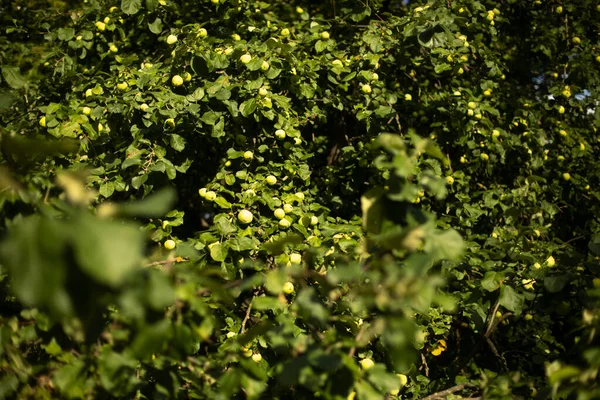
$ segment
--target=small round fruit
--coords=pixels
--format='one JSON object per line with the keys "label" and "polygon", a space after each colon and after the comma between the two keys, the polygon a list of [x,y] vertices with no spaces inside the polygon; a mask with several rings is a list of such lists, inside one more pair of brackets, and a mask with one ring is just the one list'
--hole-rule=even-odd
{"label": "small round fruit", "polygon": [[578,37],[573,37],[572,40],[575,44],[577,44],[581,43],[581,39]]}
{"label": "small round fruit", "polygon": [[330,34],[326,31],[324,32],[322,32],[320,36],[321,36],[322,39],[327,40],[330,38]]}
{"label": "small round fruit", "polygon": [[253,152],[251,151],[246,151],[245,153],[244,151],[243,158],[246,160],[252,160],[253,158]]}
{"label": "small round fruit", "polygon": [[379,75],[377,73],[373,73],[371,76],[371,79],[374,81],[378,81],[379,79]]}
{"label": "small round fruit", "polygon": [[477,104],[476,103],[471,101],[470,103],[469,101],[467,105],[468,109],[469,109],[473,110],[477,108]]}
{"label": "small round fruit", "polygon": [[372,359],[368,358],[360,361],[360,365],[362,368],[362,369],[366,370],[373,367],[375,364]]}
{"label": "small round fruit", "polygon": [[263,105],[267,108],[272,108],[272,101],[270,97],[265,97],[263,101]]}
{"label": "small round fruit", "polygon": [[447,176],[446,178],[446,182],[448,185],[452,185],[454,182],[454,178],[451,176]]}
{"label": "small round fruit", "polygon": [[208,33],[207,34],[207,30],[204,28],[200,28],[197,34],[198,37],[202,37],[202,38],[206,37]]}
{"label": "small round fruit", "polygon": [[482,153],[481,152],[480,157],[483,161],[487,161],[489,158],[489,157],[486,153]]}
{"label": "small round fruit", "polygon": [[305,198],[305,196],[303,192],[298,192],[294,195],[301,201],[303,201]]}
{"label": "small round fruit", "polygon": [[500,136],[500,132],[499,131],[494,129],[492,132],[492,137],[494,138],[498,138]]}
{"label": "small round fruit", "polygon": [[170,222],[166,220],[162,222],[162,228],[163,230],[167,228],[168,225],[169,227]]}
{"label": "small round fruit", "polygon": [[557,8],[556,6],[555,12],[559,14],[561,14],[563,12],[563,8],[562,6],[558,6]]}
{"label": "small round fruit", "polygon": [[283,292],[288,295],[294,293],[295,289],[293,283],[291,282],[286,282],[283,286]]}
{"label": "small round fruit", "polygon": [[313,225],[313,226],[318,224],[319,222],[318,217],[314,216],[311,216],[310,220],[310,224]]}
{"label": "small round fruit", "polygon": [[123,91],[127,89],[128,87],[128,86],[127,82],[120,82],[122,83],[118,83],[117,86],[118,89]]}
{"label": "small round fruit", "polygon": [[90,115],[92,110],[90,109],[92,108],[90,108],[86,106],[87,107],[83,107],[82,112],[85,115]]}
{"label": "small round fruit", "polygon": [[266,71],[270,68],[270,66],[268,62],[267,61],[263,61],[261,65],[261,70]]}
{"label": "small round fruit", "polygon": [[213,201],[216,200],[217,196],[216,192],[212,191],[207,191],[205,194],[204,198],[209,201]]}
{"label": "small round fruit", "polygon": [[227,338],[232,338],[236,336],[236,333],[234,332],[229,331],[226,335]]}
{"label": "small round fruit", "polygon": [[405,101],[411,101],[412,99],[412,95],[410,94],[405,94]]}
{"label": "small round fruit", "polygon": [[533,268],[536,269],[541,269],[542,267],[537,261],[535,264],[534,262]]}
{"label": "small round fruit", "polygon": [[277,131],[276,129],[275,135],[278,139],[282,140],[286,138],[286,132],[282,129],[278,129]]}
{"label": "small round fruit", "polygon": [[245,54],[240,57],[240,61],[244,64],[248,64],[252,59],[252,56],[249,54]]}
{"label": "small round fruit", "polygon": [[284,204],[283,209],[285,212],[286,213],[291,213],[293,210],[293,206],[290,204]]}
{"label": "small round fruit", "polygon": [[396,374],[400,381],[400,385],[403,387],[404,386],[408,383],[408,379],[406,375],[402,374]]}
{"label": "small round fruit", "polygon": [[526,314],[524,317],[525,320],[528,321],[532,320],[533,319],[533,315],[530,314]]}
{"label": "small round fruit", "polygon": [[289,259],[292,264],[301,264],[302,262],[302,257],[299,253],[295,253],[295,252],[291,254],[290,255]]}
{"label": "small round fruit", "polygon": [[259,363],[261,360],[262,362],[262,355],[259,353],[254,353],[251,357],[254,362]]}
{"label": "small round fruit", "polygon": [[175,126],[175,122],[173,118],[167,118],[169,119],[165,120],[165,124],[171,127],[174,127]]}
{"label": "small round fruit", "polygon": [[564,172],[562,176],[565,181],[569,181],[571,178],[570,174],[568,172]]}
{"label": "small round fruit", "polygon": [[191,81],[192,77],[192,76],[189,72],[185,72],[183,78],[185,82],[187,82]]}
{"label": "small round fruit", "polygon": [[270,175],[266,177],[266,180],[267,184],[271,185],[275,185],[277,182],[277,178],[275,176],[271,175]]}
{"label": "small round fruit", "polygon": [[262,87],[259,90],[259,95],[263,97],[268,95],[268,90],[266,88]]}
{"label": "small round fruit", "polygon": [[234,41],[240,41],[241,39],[240,35],[238,34],[232,34],[232,36],[231,36]]}
{"label": "small round fruit", "polygon": [[548,267],[552,267],[556,265],[556,262],[553,256],[549,256],[546,261],[545,263]]}
{"label": "small round fruit", "polygon": [[99,21],[95,23],[95,25],[99,31],[104,31],[106,28],[105,22]]}
{"label": "small round fruit", "polygon": [[487,97],[491,96],[491,91],[492,90],[488,89],[484,91],[483,94],[483,95]]}
{"label": "small round fruit", "polygon": [[178,37],[175,35],[169,35],[167,38],[167,44],[171,45],[177,42],[178,41]]}
{"label": "small round fruit", "polygon": [[43,127],[46,127],[46,117],[44,116],[42,116],[39,121],[39,125]]}
{"label": "small round fruit", "polygon": [[303,8],[299,7],[297,7],[296,10],[297,13],[300,14],[304,13],[304,12]]}
{"label": "small round fruit", "polygon": [[343,62],[341,60],[337,59],[336,59],[332,61],[332,65],[338,67],[343,67]]}
{"label": "small round fruit", "polygon": [[93,92],[92,89],[87,89],[85,93],[85,97],[88,97],[93,96]]}
{"label": "small round fruit", "polygon": [[290,32],[288,28],[283,28],[281,31],[281,35],[284,36],[289,36],[290,34]]}
{"label": "small round fruit", "polygon": [[109,46],[109,51],[115,53],[119,52],[118,51],[118,47],[115,45],[111,43]]}
{"label": "small round fruit", "polygon": [[176,246],[176,242],[170,239],[164,242],[164,247],[168,250],[173,250]]}
{"label": "small round fruit", "polygon": [[179,75],[174,75],[172,79],[172,84],[175,86],[179,86],[183,85],[184,81],[182,77]]}
{"label": "small round fruit", "polygon": [[278,208],[274,210],[274,215],[277,219],[281,219],[280,220],[284,218],[286,214],[284,210],[282,208]]}
{"label": "small round fruit", "polygon": [[148,104],[144,103],[140,105],[140,109],[144,112],[146,112],[149,108]]}
{"label": "small round fruit", "polygon": [[564,106],[559,106],[558,110],[559,114],[563,114],[565,113],[565,109]]}
{"label": "small round fruit", "polygon": [[248,210],[241,210],[238,214],[238,219],[241,223],[246,224],[248,224],[252,222],[253,220],[253,213]]}
{"label": "small round fruit", "polygon": [[242,347],[241,349],[244,356],[244,357],[249,358],[253,355],[253,351],[245,347]]}
{"label": "small round fruit", "polygon": [[364,84],[366,85],[362,85],[361,89],[364,93],[368,94],[372,92],[372,89],[370,85],[368,84]]}
{"label": "small round fruit", "polygon": [[284,218],[279,221],[279,226],[283,228],[289,228],[291,225],[290,221]]}

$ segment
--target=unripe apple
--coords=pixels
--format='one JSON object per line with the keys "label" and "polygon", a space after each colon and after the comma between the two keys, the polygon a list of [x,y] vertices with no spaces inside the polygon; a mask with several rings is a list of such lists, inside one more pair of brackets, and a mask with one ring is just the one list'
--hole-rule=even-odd
{"label": "unripe apple", "polygon": [[330,34],[326,31],[325,31],[323,32],[322,32],[320,36],[321,36],[322,39],[327,40],[330,38]]}
{"label": "unripe apple", "polygon": [[265,97],[263,101],[264,106],[267,108],[272,108],[272,101],[270,97]]}
{"label": "unripe apple", "polygon": [[474,115],[474,111],[470,109],[468,109],[467,112],[468,116],[472,116]]}
{"label": "unripe apple", "polygon": [[483,161],[487,161],[489,158],[489,157],[486,153],[482,153],[481,152],[480,157]]}
{"label": "unripe apple", "polygon": [[295,289],[293,283],[288,281],[283,285],[283,289],[282,287],[284,293],[289,295],[293,293],[294,293]]}
{"label": "unripe apple", "polygon": [[82,108],[82,113],[85,115],[90,115],[92,110],[88,107],[86,106]]}
{"label": "unripe apple", "polygon": [[305,196],[303,192],[298,192],[294,195],[301,201],[303,201],[305,198]]}
{"label": "unripe apple", "polygon": [[555,8],[555,12],[559,14],[561,14],[563,12],[563,8],[562,6],[558,6]]}
{"label": "unripe apple", "polygon": [[182,77],[178,75],[174,75],[172,79],[172,84],[175,86],[179,86],[183,85],[183,81],[184,82]]}
{"label": "unripe apple", "polygon": [[410,94],[405,94],[405,101],[411,101],[412,99],[412,95]]}
{"label": "unripe apple", "polygon": [[242,354],[247,358],[250,358],[253,354],[252,350],[249,349],[245,347],[242,347],[241,350],[242,350]]}
{"label": "unripe apple", "polygon": [[332,65],[334,66],[341,67],[343,66],[343,62],[341,60],[337,59],[336,59],[332,61]]}
{"label": "unripe apple", "polygon": [[573,37],[572,40],[575,44],[579,44],[581,41],[582,40],[578,37]]}
{"label": "unripe apple", "polygon": [[113,6],[109,8],[109,12],[112,13],[118,10],[118,7],[114,6]]}
{"label": "unripe apple", "polygon": [[284,218],[279,221],[279,226],[283,228],[287,228],[291,226],[291,225],[290,221]]}
{"label": "unripe apple", "polygon": [[98,126],[98,132],[102,132],[104,129],[102,123],[99,123]]}
{"label": "unripe apple", "polygon": [[264,96],[263,97],[268,95],[268,90],[266,88],[262,87],[261,87],[258,92],[260,96]]}
{"label": "unripe apple", "polygon": [[293,210],[293,206],[290,204],[284,204],[283,209],[285,212],[286,213],[291,213]]}
{"label": "unripe apple", "polygon": [[167,43],[167,44],[171,45],[177,42],[178,41],[178,37],[175,35],[172,34],[168,36],[166,41]]}
{"label": "unripe apple", "polygon": [[278,208],[274,210],[274,215],[277,219],[281,219],[280,220],[284,218],[286,214],[284,210],[282,208]]}
{"label": "unripe apple", "polygon": [[494,138],[498,138],[500,136],[500,132],[499,131],[494,129],[492,132],[492,137]]}
{"label": "unripe apple", "polygon": [[191,81],[192,77],[192,76],[189,72],[185,72],[183,78],[185,82],[187,82]]}
{"label": "unripe apple", "polygon": [[378,81],[379,77],[380,76],[376,73],[372,73],[371,78],[374,81]]}
{"label": "unripe apple", "polygon": [[562,176],[565,181],[569,181],[571,178],[570,174],[568,172],[564,172]]}
{"label": "unripe apple", "polygon": [[167,250],[173,250],[176,246],[176,242],[170,239],[165,241],[164,246]]}
{"label": "unripe apple", "polygon": [[366,85],[362,85],[361,89],[364,93],[368,94],[372,92],[372,89],[370,85],[368,84],[364,84]]}
{"label": "unripe apple", "polygon": [[118,89],[123,91],[127,89],[128,87],[128,86],[127,82],[120,82],[122,83],[118,83],[117,86]]}
{"label": "unripe apple", "polygon": [[271,185],[275,185],[277,182],[277,178],[275,176],[271,175],[270,175],[266,177],[266,180],[267,184]]}
{"label": "unripe apple", "polygon": [[565,113],[565,109],[564,106],[560,105],[562,106],[559,106],[558,111],[560,114],[564,114]]}
{"label": "unripe apple", "polygon": [[483,94],[483,95],[487,97],[491,96],[491,91],[492,90],[488,89],[484,91]]}
{"label": "unripe apple", "polygon": [[85,93],[85,97],[89,97],[93,95],[93,93],[92,89],[87,89]]}
{"label": "unripe apple", "polygon": [[257,352],[258,353],[254,353],[251,357],[254,362],[259,363],[261,360],[262,362],[262,356],[261,354]]}
{"label": "unripe apple", "polygon": [[217,196],[216,192],[212,191],[207,191],[204,196],[206,200],[211,201],[212,201],[216,200]]}
{"label": "unripe apple", "polygon": [[227,333],[226,336],[228,338],[232,338],[236,336],[236,333],[235,332],[231,332],[231,331]]}
{"label": "unripe apple", "polygon": [[566,130],[561,130],[560,129],[559,134],[562,136],[566,137],[568,134]]}
{"label": "unripe apple", "polygon": [[310,224],[313,225],[313,226],[318,224],[319,223],[319,219],[315,216],[311,216],[310,220]]}
{"label": "unripe apple", "polygon": [[548,267],[552,267],[555,266],[556,262],[553,256],[549,256],[546,261],[545,263]]}
{"label": "unripe apple", "polygon": [[281,35],[284,36],[289,36],[290,34],[290,32],[288,28],[283,28],[281,31]]}
{"label": "unripe apple", "polygon": [[261,70],[266,71],[270,68],[270,66],[268,62],[267,61],[263,61],[261,65]]}
{"label": "unripe apple", "polygon": [[165,125],[166,125],[172,128],[175,127],[175,122],[173,118],[167,118],[169,119],[165,120]]}
{"label": "unripe apple", "polygon": [[282,140],[286,138],[286,132],[282,129],[278,129],[277,131],[276,129],[275,135],[278,139]]}
{"label": "unripe apple", "polygon": [[533,268],[536,269],[541,269],[542,267],[537,261],[535,264],[534,262]]}
{"label": "unripe apple", "polygon": [[253,159],[253,152],[251,151],[247,151],[243,153],[243,158],[248,161]]}
{"label": "unripe apple", "polygon": [[240,57],[240,61],[244,64],[248,64],[252,59],[252,56],[249,54],[245,54]]}
{"label": "unripe apple", "polygon": [[46,125],[46,117],[44,116],[42,116],[39,121],[39,125],[43,127],[46,127],[47,123]]}
{"label": "unripe apple", "polygon": [[375,364],[372,359],[368,358],[360,361],[360,365],[362,368],[362,369],[366,370],[373,367]]}
{"label": "unripe apple", "polygon": [[528,321],[532,320],[533,319],[533,315],[530,314],[526,314],[524,317],[525,320]]}
{"label": "unripe apple", "polygon": [[238,214],[238,219],[241,223],[246,224],[248,224],[252,222],[253,220],[253,214],[248,210],[241,210]]}
{"label": "unripe apple", "polygon": [[291,263],[294,264],[301,264],[302,262],[302,256],[298,253],[291,253],[289,258]]}
{"label": "unripe apple", "polygon": [[208,33],[207,34],[207,30],[204,28],[200,28],[197,34],[198,37],[202,37],[202,38],[206,37]]}
{"label": "unripe apple", "polygon": [[98,21],[95,24],[95,25],[99,31],[104,31],[106,28],[106,26],[104,22]]}
{"label": "unripe apple", "polygon": [[110,52],[117,53],[118,51],[118,47],[116,45],[111,43],[109,46],[109,48]]}
{"label": "unripe apple", "polygon": [[146,112],[149,108],[148,104],[144,103],[141,106],[140,104],[140,109],[144,112]]}
{"label": "unripe apple", "polygon": [[467,105],[468,109],[469,109],[473,110],[477,108],[477,104],[476,103],[471,101],[470,103],[469,101]]}
{"label": "unripe apple", "polygon": [[447,176],[446,178],[446,182],[448,185],[452,185],[454,182],[454,178],[451,176]]}
{"label": "unripe apple", "polygon": [[238,34],[232,34],[232,36],[231,36],[234,41],[240,41],[241,39],[240,35]]}

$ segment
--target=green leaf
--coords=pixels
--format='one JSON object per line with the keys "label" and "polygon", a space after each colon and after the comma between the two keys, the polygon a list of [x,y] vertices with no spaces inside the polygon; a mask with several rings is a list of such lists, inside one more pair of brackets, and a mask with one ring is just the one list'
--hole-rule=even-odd
{"label": "green leaf", "polygon": [[10,87],[14,89],[19,89],[23,88],[27,86],[27,82],[20,73],[18,67],[5,65],[6,66],[2,66],[2,75],[5,80]]}
{"label": "green leaf", "polygon": [[247,117],[253,113],[256,109],[257,105],[256,100],[253,98],[243,102],[239,107],[239,110],[241,114],[245,117]]}
{"label": "green leaf", "polygon": [[170,137],[170,146],[175,150],[179,152],[183,151],[185,148],[185,139],[179,135],[175,134],[171,134]]}
{"label": "green leaf", "polygon": [[158,35],[162,32],[163,28],[162,20],[161,19],[157,17],[154,21],[153,23],[148,23],[148,26],[151,32],[157,35]]}
{"label": "green leaf", "polygon": [[514,312],[517,316],[521,314],[524,303],[524,297],[522,294],[518,294],[511,286],[507,285],[502,285],[500,291],[499,304],[509,310]]}
{"label": "green leaf", "polygon": [[505,278],[505,274],[502,272],[487,271],[484,276],[481,282],[482,287],[488,291],[492,292],[498,289],[502,283]]}
{"label": "green leaf", "polygon": [[[73,234],[75,257],[83,270],[92,277],[101,283],[113,286],[120,286],[128,274],[140,266],[144,245],[144,234],[135,224],[100,219],[85,215],[81,215],[77,220],[73,221]],[[85,231],[85,235],[78,233]]]}
{"label": "green leaf", "polygon": [[172,207],[176,200],[176,191],[170,187],[166,187],[146,197],[142,200],[128,204],[118,206],[118,211],[120,215],[147,217],[157,217],[165,215]]}
{"label": "green leaf", "polygon": [[122,11],[126,14],[133,15],[137,13],[140,10],[141,6],[141,0],[121,0],[121,7]]}

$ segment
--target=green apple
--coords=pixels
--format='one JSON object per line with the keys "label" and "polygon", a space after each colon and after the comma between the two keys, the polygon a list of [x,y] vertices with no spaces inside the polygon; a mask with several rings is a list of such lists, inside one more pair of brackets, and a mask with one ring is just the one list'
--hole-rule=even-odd
{"label": "green apple", "polygon": [[500,132],[498,130],[494,129],[492,132],[492,137],[494,138],[498,138],[500,136]]}
{"label": "green apple", "polygon": [[491,96],[491,91],[492,90],[488,89],[484,91],[483,94],[484,96],[489,97]]}
{"label": "green apple", "polygon": [[118,47],[115,45],[111,43],[109,46],[109,51],[115,53],[119,52],[118,51]]}
{"label": "green apple", "polygon": [[241,39],[240,35],[238,34],[232,34],[231,36],[234,41],[240,41]]}
{"label": "green apple", "polygon": [[240,61],[244,64],[248,64],[252,59],[252,56],[249,54],[245,54],[240,57]]}
{"label": "green apple", "polygon": [[212,191],[207,191],[204,196],[206,200],[211,201],[212,201],[216,200],[217,196],[216,192]]}
{"label": "green apple", "polygon": [[581,43],[581,39],[578,37],[573,37],[572,40],[575,44],[577,44]]}
{"label": "green apple", "polygon": [[289,259],[292,264],[301,264],[302,262],[302,256],[298,253],[295,252],[290,254]]}
{"label": "green apple", "polygon": [[243,153],[243,158],[248,161],[253,159],[253,152],[251,151],[247,151]]}
{"label": "green apple", "polygon": [[566,137],[568,134],[569,133],[565,130],[561,130],[560,129],[559,134],[562,136]]}
{"label": "green apple", "polygon": [[285,130],[281,129],[279,129],[275,131],[275,135],[278,139],[282,140],[286,138],[286,134]]}
{"label": "green apple", "polygon": [[107,28],[106,27],[105,23],[101,21],[97,21],[95,24],[95,25],[99,31],[103,31]]}
{"label": "green apple", "polygon": [[553,256],[549,256],[546,261],[545,263],[548,267],[552,267],[556,265],[556,262]]}
{"label": "green apple", "polygon": [[571,178],[570,174],[568,172],[564,172],[562,176],[565,181],[569,181]]}
{"label": "green apple", "polygon": [[270,97],[265,97],[263,101],[263,105],[267,108],[272,108],[272,101]]}
{"label": "green apple", "polygon": [[43,127],[46,127],[47,123],[46,122],[46,117],[44,116],[42,116],[39,121],[39,125]]}
{"label": "green apple", "polygon": [[316,226],[319,222],[318,218],[315,216],[311,216],[310,220],[310,224],[314,226],[315,224]]}
{"label": "green apple", "polygon": [[293,293],[294,293],[295,289],[293,283],[288,281],[283,285],[283,289],[282,287],[284,293],[289,295]]}
{"label": "green apple", "polygon": [[162,229],[165,230],[170,223],[168,223],[170,222],[166,220],[162,222]]}
{"label": "green apple", "polygon": [[164,242],[164,247],[168,250],[173,250],[176,246],[176,242],[170,239]]}
{"label": "green apple", "polygon": [[337,59],[336,59],[332,61],[332,65],[338,67],[343,67],[343,62],[341,60]]}
{"label": "green apple", "polygon": [[322,32],[320,36],[321,36],[322,39],[327,40],[330,38],[330,34],[326,31],[325,31],[323,32]]}
{"label": "green apple", "polygon": [[289,36],[290,34],[290,32],[288,28],[283,28],[281,31],[281,35],[284,36]]}
{"label": "green apple", "polygon": [[533,268],[536,269],[541,269],[542,267],[537,261],[535,264],[534,262]]}
{"label": "green apple", "polygon": [[86,106],[82,108],[82,113],[85,115],[90,115],[92,110],[88,107]]}
{"label": "green apple", "polygon": [[380,80],[379,79],[379,75],[378,74],[374,72],[373,74],[372,72],[371,79],[371,80],[376,81]]}
{"label": "green apple", "polygon": [[282,208],[278,208],[274,210],[274,215],[277,219],[281,219],[280,220],[284,218],[286,214],[284,210]]}
{"label": "green apple", "polygon": [[558,6],[555,8],[555,12],[559,14],[561,14],[563,12],[563,8],[562,6]]}
{"label": "green apple", "polygon": [[254,353],[251,357],[254,362],[259,363],[261,360],[262,362],[262,356],[261,354],[257,352],[258,353]]}
{"label": "green apple", "polygon": [[300,14],[304,13],[304,10],[300,7],[296,7],[296,11],[299,15]]}
{"label": "green apple", "polygon": [[303,192],[298,192],[294,195],[300,200],[298,201],[303,201],[305,198],[305,196]]}
{"label": "green apple", "polygon": [[370,85],[369,84],[365,84],[363,85],[362,85],[361,89],[364,93],[368,94],[372,92],[372,89]]}
{"label": "green apple", "polygon": [[179,86],[183,85],[184,82],[182,77],[179,75],[174,75],[172,79],[172,84],[175,86]]}
{"label": "green apple", "polygon": [[456,90],[458,91],[456,91],[452,94],[457,97],[461,96],[462,95],[460,91]]}
{"label": "green apple", "polygon": [[171,128],[175,127],[175,122],[173,118],[167,118],[169,119],[165,120],[165,125],[167,125],[171,127]]}
{"label": "green apple", "polygon": [[454,178],[451,176],[447,176],[446,178],[446,182],[448,185],[452,185],[454,182]]}
{"label": "green apple", "polygon": [[177,42],[178,41],[178,37],[175,35],[172,34],[168,36],[166,41],[167,43],[167,44],[171,45]]}
{"label": "green apple", "polygon": [[360,361],[360,365],[362,369],[366,370],[373,367],[375,364],[372,359],[368,358],[367,358]]}
{"label": "green apple", "polygon": [[286,213],[291,213],[293,210],[293,206],[290,204],[284,204],[283,209],[285,212]]}
{"label": "green apple", "polygon": [[189,72],[185,72],[183,78],[185,82],[187,82],[191,81],[192,77],[192,76]]}
{"label": "green apple", "polygon": [[259,90],[259,95],[263,97],[268,95],[268,90],[266,88],[262,87]]}
{"label": "green apple", "polygon": [[289,228],[291,225],[290,221],[284,218],[279,221],[279,226],[283,228]]}
{"label": "green apple", "polygon": [[198,31],[197,36],[203,38],[207,36],[208,34],[206,29],[204,28],[200,28]]}
{"label": "green apple", "polygon": [[489,158],[489,157],[486,153],[482,153],[481,152],[480,157],[483,161],[487,161]]}
{"label": "green apple", "polygon": [[270,66],[268,62],[267,61],[263,61],[261,65],[261,70],[266,71],[270,68]]}
{"label": "green apple", "polygon": [[250,358],[253,354],[252,350],[251,350],[246,347],[242,347],[241,350],[242,350],[242,354],[247,358]]}
{"label": "green apple", "polygon": [[122,91],[126,90],[128,87],[128,83],[126,82],[121,82],[117,84],[117,88]]}
{"label": "green apple", "polygon": [[410,94],[405,94],[405,101],[411,101],[412,99],[412,95]]}
{"label": "green apple", "polygon": [[149,108],[148,104],[144,103],[140,105],[140,109],[144,112],[146,112]]}
{"label": "green apple", "polygon": [[238,219],[241,223],[246,224],[248,224],[252,222],[253,220],[253,213],[248,210],[241,210],[238,214]]}
{"label": "green apple", "polygon": [[467,105],[468,109],[469,109],[473,110],[477,108],[477,103],[476,103],[472,101],[469,101]]}
{"label": "green apple", "polygon": [[532,320],[533,319],[533,315],[530,314],[526,314],[524,317],[525,320],[528,321]]}
{"label": "green apple", "polygon": [[564,106],[560,105],[562,106],[559,106],[558,110],[559,114],[563,114],[565,113],[565,109]]}
{"label": "green apple", "polygon": [[271,185],[275,185],[277,182],[277,178],[275,176],[271,175],[270,175],[266,177],[266,180],[267,184]]}
{"label": "green apple", "polygon": [[85,97],[89,97],[93,96],[93,92],[92,89],[87,89],[85,93]]}

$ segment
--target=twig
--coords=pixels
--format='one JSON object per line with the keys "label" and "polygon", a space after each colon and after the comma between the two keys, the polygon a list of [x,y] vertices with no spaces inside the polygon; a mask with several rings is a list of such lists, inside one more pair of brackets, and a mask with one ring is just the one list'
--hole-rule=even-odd
{"label": "twig", "polygon": [[429,370],[427,362],[424,354],[422,353],[421,353],[422,367],[426,368],[425,369],[425,376],[428,377],[429,377]]}
{"label": "twig", "polygon": [[[360,329],[355,339],[355,342],[357,342],[361,339],[363,334],[365,333],[364,324]],[[353,357],[356,351],[356,345],[352,346],[348,353],[349,358],[350,357]]]}
{"label": "twig", "polygon": [[176,258],[171,258],[164,260],[157,261],[144,265],[147,267],[162,265],[168,265],[172,264],[176,262],[181,262],[190,261],[187,259],[185,259],[181,257],[174,257]]}
{"label": "twig", "polygon": [[467,387],[475,387],[475,385],[469,383],[465,383],[463,384],[457,385],[455,386],[430,395],[423,398],[420,400],[432,400],[437,399],[442,397],[462,390],[466,388]]}
{"label": "twig", "polygon": [[241,325],[241,333],[243,334],[245,331],[245,326],[248,320],[249,320],[253,302],[255,298],[255,296],[254,295],[252,299],[250,302],[246,311],[246,313]]}
{"label": "twig", "polygon": [[489,337],[486,337],[486,340],[492,351],[501,361],[505,372],[509,370],[507,362],[505,358],[500,354],[492,341]]}

